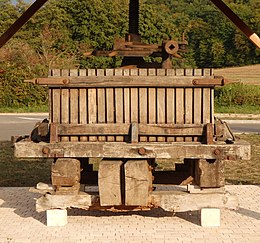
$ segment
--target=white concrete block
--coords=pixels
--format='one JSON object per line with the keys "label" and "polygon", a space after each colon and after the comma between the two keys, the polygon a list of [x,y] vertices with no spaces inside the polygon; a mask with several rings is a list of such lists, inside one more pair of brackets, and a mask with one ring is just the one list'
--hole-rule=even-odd
{"label": "white concrete block", "polygon": [[205,208],[201,209],[201,226],[204,227],[219,227],[220,225],[220,209],[216,208]]}
{"label": "white concrete block", "polygon": [[67,223],[67,210],[65,209],[50,209],[52,210],[47,210],[47,226],[65,226]]}

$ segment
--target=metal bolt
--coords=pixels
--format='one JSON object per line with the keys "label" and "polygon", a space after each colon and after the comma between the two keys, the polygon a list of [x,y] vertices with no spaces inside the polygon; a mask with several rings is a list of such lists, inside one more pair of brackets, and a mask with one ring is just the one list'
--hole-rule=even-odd
{"label": "metal bolt", "polygon": [[69,82],[69,80],[68,79],[64,79],[62,82],[64,83],[62,84],[68,84]]}
{"label": "metal bolt", "polygon": [[220,155],[221,153],[222,152],[218,149],[217,148],[214,152],[215,155]]}
{"label": "metal bolt", "polygon": [[138,153],[141,155],[145,155],[146,153],[145,147],[144,149],[143,147],[138,149]]}
{"label": "metal bolt", "polygon": [[50,153],[50,149],[47,147],[43,147],[42,152],[44,154],[49,154]]}

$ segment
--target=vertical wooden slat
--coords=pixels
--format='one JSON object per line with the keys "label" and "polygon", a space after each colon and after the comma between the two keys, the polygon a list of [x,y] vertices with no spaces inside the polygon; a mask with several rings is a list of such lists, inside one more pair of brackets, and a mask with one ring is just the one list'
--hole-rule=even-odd
{"label": "vertical wooden slat", "polygon": [[214,90],[212,87],[211,92],[211,109],[210,114],[211,112],[211,118],[210,122],[214,124]]}
{"label": "vertical wooden slat", "polygon": [[[184,119],[184,112],[185,114],[184,105],[184,88],[176,88],[176,123],[179,124],[184,124],[185,120]],[[184,69],[176,69],[176,76],[184,76]],[[183,142],[184,140],[184,138],[182,137],[176,137],[176,142]]]}
{"label": "vertical wooden slat", "polygon": [[[80,108],[79,115],[79,123],[82,124],[87,124],[87,90],[84,88],[80,88],[79,91],[79,110]],[[88,136],[80,136],[80,141],[84,142],[88,140],[87,137]]]}
{"label": "vertical wooden slat", "polygon": [[[116,88],[115,91],[115,107],[116,119],[116,123],[123,123],[123,103],[124,105],[123,98],[123,89],[121,88]],[[124,139],[124,137],[122,136],[116,136],[116,141],[122,142]]]}
{"label": "vertical wooden slat", "polygon": [[[95,88],[91,88],[89,89],[88,90],[88,123],[90,124],[97,123],[97,112],[96,95],[96,90]],[[97,141],[97,137],[95,136],[89,136],[89,141]]]}
{"label": "vertical wooden slat", "polygon": [[[118,123],[123,123],[123,89],[121,88],[115,88],[115,122]],[[123,75],[125,72],[127,76],[127,74],[126,70],[124,73],[124,69],[115,69],[115,76],[123,76]],[[121,142],[124,140],[124,137],[122,136],[117,136],[116,135],[115,140]]]}
{"label": "vertical wooden slat", "polygon": [[[193,95],[192,88],[186,88],[185,91],[185,124],[192,124],[193,118],[192,120],[193,112]],[[192,137],[187,137],[186,136],[185,141],[190,142],[192,141]]]}
{"label": "vertical wooden slat", "polygon": [[[78,105],[79,107],[78,100],[78,90],[73,88],[71,89],[70,90],[70,99],[69,103],[70,109],[70,124],[78,124]],[[69,75],[73,77],[79,76],[78,75],[78,69],[72,69],[69,71]],[[76,136],[71,136],[69,141],[76,142],[78,141],[78,137]]]}
{"label": "vertical wooden slat", "polygon": [[[106,121],[106,110],[105,93],[105,89],[103,88],[98,88],[97,91],[97,109],[98,123],[105,123]],[[98,140],[103,142],[106,141],[106,137],[104,136],[100,136],[99,135]]]}
{"label": "vertical wooden slat", "polygon": [[[148,88],[148,123],[151,124],[155,124],[156,122],[156,89],[154,88]],[[156,137],[151,137],[153,136],[149,137],[149,142],[156,142]]]}
{"label": "vertical wooden slat", "polygon": [[52,105],[53,117],[52,115],[53,119],[53,123],[59,123],[61,122],[60,117],[61,106],[60,97],[61,99],[60,94],[61,96],[60,91],[60,89],[59,88],[56,88],[52,89]]}
{"label": "vertical wooden slat", "polygon": [[139,69],[130,69],[130,76],[137,76],[139,72]]}
{"label": "vertical wooden slat", "polygon": [[[184,88],[176,88],[176,124],[184,124]],[[176,141],[178,142],[182,142],[183,140],[183,138],[181,137],[176,137]]]}
{"label": "vertical wooden slat", "polygon": [[194,76],[202,76],[203,74],[202,73],[202,69],[194,69]]}
{"label": "vertical wooden slat", "polygon": [[210,112],[211,108],[211,92],[210,88],[203,88],[203,113],[202,111],[203,115],[203,121],[204,125],[206,123],[210,123],[211,116]]}
{"label": "vertical wooden slat", "polygon": [[176,76],[184,76],[185,72],[184,74],[184,69],[176,69]]}
{"label": "vertical wooden slat", "polygon": [[[174,124],[175,122],[175,92],[174,88],[167,88],[166,93],[166,123],[169,124]],[[175,138],[173,137],[168,137],[167,140],[167,142],[174,142],[175,140]]]}
{"label": "vertical wooden slat", "polygon": [[[61,93],[61,123],[64,124],[69,124],[69,89],[65,88],[62,88]],[[62,143],[63,142],[68,142],[69,140],[69,136],[65,136],[61,138]]]}
{"label": "vertical wooden slat", "polygon": [[[51,94],[51,102],[50,106],[51,108],[50,112],[52,120],[51,122],[56,123],[60,123],[61,121],[61,117],[60,119],[61,113],[61,100],[60,94],[61,96],[60,89],[56,88],[53,88]],[[51,75],[54,77],[59,77],[61,74],[61,70],[59,69],[55,69],[51,70]]]}
{"label": "vertical wooden slat", "polygon": [[[147,97],[148,99],[147,92],[147,88],[140,88],[139,91],[139,119],[141,124],[147,124]],[[145,136],[141,136],[140,138],[140,142],[145,142],[147,141],[147,137]]]}
{"label": "vertical wooden slat", "polygon": [[[82,124],[87,124],[87,89],[82,87],[82,88],[79,89],[79,123]],[[87,75],[87,70],[85,69],[80,69],[79,72],[79,76],[83,76],[83,77]],[[85,142],[89,139],[88,138],[87,136],[80,136],[80,141]]]}
{"label": "vertical wooden slat", "polygon": [[123,90],[124,94],[123,96],[124,100],[124,123],[130,123],[130,89],[128,88],[124,88]]}
{"label": "vertical wooden slat", "polygon": [[[166,107],[165,100],[165,89],[163,88],[158,88],[157,91],[157,123],[160,124],[165,124],[166,120],[165,122],[166,115],[165,110],[166,112],[165,105]],[[158,137],[157,140],[159,142],[163,142],[165,141],[165,137]]]}
{"label": "vertical wooden slat", "polygon": [[[70,90],[70,124],[77,124],[79,123],[78,118],[79,113],[78,110],[79,104],[78,97],[79,99],[78,90],[79,89],[73,88],[71,89]],[[77,142],[78,141],[78,137],[76,136],[71,136],[70,140],[73,142]]]}
{"label": "vertical wooden slat", "polygon": [[[107,88],[106,91],[106,117],[107,123],[114,123],[114,92],[112,88]],[[107,141],[113,142],[115,138],[113,137],[115,136],[107,136]]]}
{"label": "vertical wooden slat", "polygon": [[130,91],[130,99],[131,105],[130,103],[131,114],[130,112],[131,123],[138,123],[138,88],[131,88]]}
{"label": "vertical wooden slat", "polygon": [[[193,123],[196,124],[201,124],[202,122],[202,118],[201,120],[202,114],[202,89],[200,88],[194,88],[193,91]],[[198,137],[197,139],[195,136],[194,141],[198,141]]]}
{"label": "vertical wooden slat", "polygon": [[50,88],[48,90],[48,101],[49,117],[50,123],[53,123],[53,106],[52,108],[53,102],[53,90],[54,89]]}

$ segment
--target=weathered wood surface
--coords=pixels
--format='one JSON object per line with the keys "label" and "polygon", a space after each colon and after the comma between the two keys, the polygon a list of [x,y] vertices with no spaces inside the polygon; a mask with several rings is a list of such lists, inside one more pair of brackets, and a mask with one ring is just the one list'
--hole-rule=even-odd
{"label": "weathered wood surface", "polygon": [[152,173],[148,163],[147,160],[130,160],[125,163],[124,167],[125,173],[125,205],[128,206],[147,206],[149,202],[149,194],[151,193],[152,189]]}
{"label": "weathered wood surface", "polygon": [[202,159],[199,160],[195,162],[195,180],[196,184],[200,186],[202,188],[206,188],[221,187],[225,186],[225,178],[224,173],[225,161],[223,160],[218,160],[214,161]]}
{"label": "weathered wood surface", "polygon": [[122,197],[121,192],[122,194],[121,181],[121,167],[124,163],[120,160],[102,160],[99,165],[98,178],[99,191],[100,199],[100,205],[103,206],[118,206],[122,205]]}
{"label": "weathered wood surface", "polygon": [[[206,78],[213,77],[212,70],[206,69],[139,69],[91,69],[83,70],[52,70],[50,76],[61,81],[64,85],[50,86],[50,111],[51,123],[74,124],[128,124],[132,123],[145,124],[200,124],[213,123],[213,88],[206,85],[200,87],[192,84],[193,78]],[[76,141],[122,142],[130,140],[127,136],[115,135],[97,136],[78,134],[77,136],[71,135],[64,135],[58,138],[58,142]],[[144,135],[140,135],[137,142],[183,142],[202,141],[202,137],[194,136],[179,137],[152,135],[148,136]],[[68,82],[74,82],[73,86],[69,86]]]}
{"label": "weathered wood surface", "polygon": [[[244,141],[238,141],[233,144],[224,144],[226,143],[208,145],[204,144],[191,142],[173,143],[151,143],[153,142],[136,144],[117,142],[78,142],[70,143],[66,142],[58,143],[36,143],[25,141],[21,141],[14,144],[15,152],[15,157],[25,158],[32,157],[30,158],[57,157],[76,158],[83,157],[92,158],[90,157],[107,158],[170,158],[213,159],[218,159],[222,158],[226,159],[230,158],[235,159],[241,159],[250,160],[250,144]],[[139,154],[139,149],[144,148],[146,152],[142,155]]]}
{"label": "weathered wood surface", "polygon": [[80,184],[80,161],[76,159],[70,158],[60,158],[56,160],[56,161],[52,163],[51,174],[52,184],[54,187],[56,191],[56,193],[63,194],[77,194],[79,190]]}
{"label": "weathered wood surface", "polygon": [[[236,196],[228,193],[222,194],[224,193],[200,193],[192,194],[182,191],[169,191],[158,190],[152,192],[149,198],[149,202],[150,208],[159,207],[166,211],[177,212],[184,212],[189,211],[198,210],[209,207],[233,209],[238,209],[238,200]],[[43,196],[36,200],[36,211],[39,212],[45,211],[51,209],[62,209],[73,208],[90,209],[92,206],[96,209],[100,208],[99,201],[99,195],[96,193],[86,193],[82,192],[78,195],[53,195],[47,194]]]}

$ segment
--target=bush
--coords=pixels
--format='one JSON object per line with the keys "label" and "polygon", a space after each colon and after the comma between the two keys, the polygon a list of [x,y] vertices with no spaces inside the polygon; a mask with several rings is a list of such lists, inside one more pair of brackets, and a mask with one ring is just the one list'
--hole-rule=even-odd
{"label": "bush", "polygon": [[233,83],[235,84],[230,84],[220,88],[215,89],[215,101],[216,105],[221,106],[238,106],[242,105],[253,106],[259,106],[260,104],[260,86],[243,84],[244,83]]}

